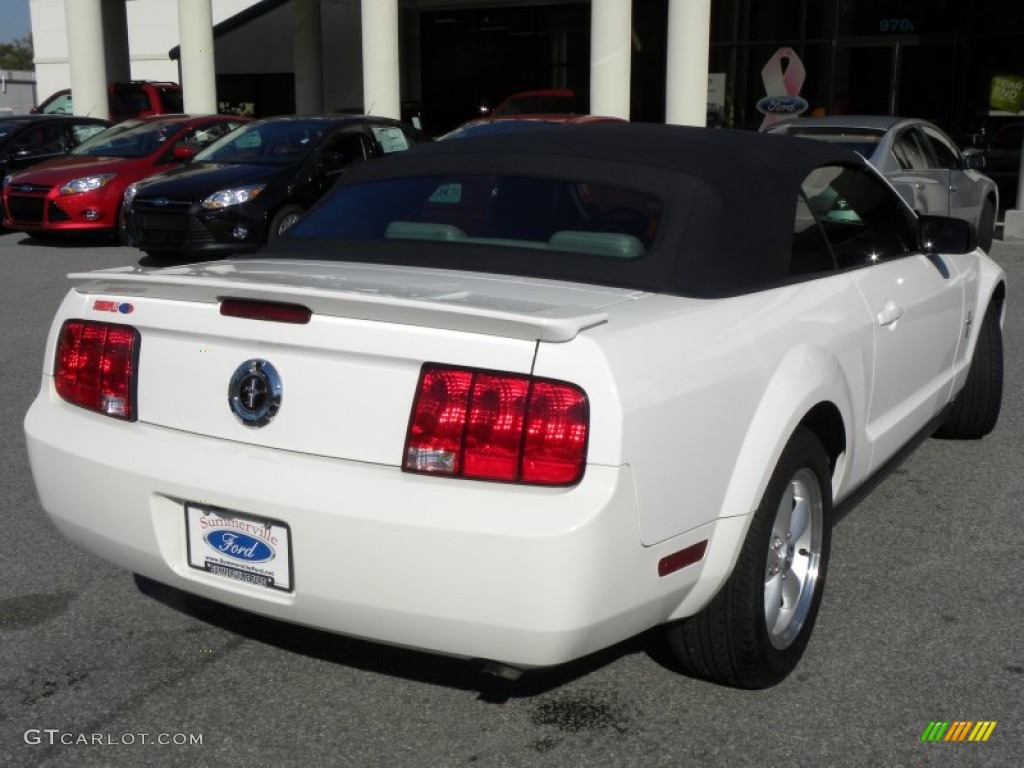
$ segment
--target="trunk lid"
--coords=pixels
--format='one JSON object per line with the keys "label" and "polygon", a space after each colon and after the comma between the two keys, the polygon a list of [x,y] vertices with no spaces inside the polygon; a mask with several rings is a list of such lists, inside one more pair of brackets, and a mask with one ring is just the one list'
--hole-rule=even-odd
{"label": "trunk lid", "polygon": [[[378,265],[276,260],[238,260],[151,270],[133,268],[69,275],[88,319],[130,323],[141,333],[138,386],[138,414],[141,422],[257,445],[324,456],[395,465],[400,465],[410,411],[421,366],[426,361],[469,367],[530,373],[538,340],[564,342],[607,319],[605,308],[637,297],[638,291],[530,279]],[[244,425],[229,407],[229,386],[235,373],[250,360],[267,361],[281,378],[281,406],[272,422],[258,428]],[[313,312],[310,323],[302,325],[221,316],[219,302],[223,297],[304,305]]]}

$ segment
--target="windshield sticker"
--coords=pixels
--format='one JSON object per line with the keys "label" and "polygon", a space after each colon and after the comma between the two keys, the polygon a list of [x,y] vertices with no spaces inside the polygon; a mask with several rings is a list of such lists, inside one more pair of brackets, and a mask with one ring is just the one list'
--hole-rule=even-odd
{"label": "windshield sticker", "polygon": [[382,149],[383,153],[388,154],[405,150],[409,148],[409,143],[403,131],[397,127],[387,127],[373,126],[372,129],[374,134]]}
{"label": "windshield sticker", "polygon": [[428,199],[429,203],[437,203],[456,204],[461,201],[461,195],[462,187],[461,183],[455,182],[442,184],[432,193]]}

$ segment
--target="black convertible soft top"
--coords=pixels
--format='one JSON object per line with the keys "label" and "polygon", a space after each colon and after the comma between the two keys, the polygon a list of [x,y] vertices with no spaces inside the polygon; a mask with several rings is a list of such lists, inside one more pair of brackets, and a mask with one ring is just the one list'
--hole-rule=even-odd
{"label": "black convertible soft top", "polygon": [[379,262],[482,271],[523,275],[587,282],[698,297],[737,295],[787,280],[796,208],[801,183],[813,169],[827,165],[864,166],[861,156],[833,144],[744,131],[703,129],[655,124],[599,123],[447,140],[424,145],[349,170],[328,197],[348,187],[372,181],[446,174],[493,173],[551,177],[617,185],[654,195],[664,202],[664,217],[653,247],[641,258],[630,260],[601,259],[581,254],[551,258],[549,254],[522,249],[476,246],[474,253],[440,243],[345,241],[285,236],[258,255],[268,257],[286,256]]}

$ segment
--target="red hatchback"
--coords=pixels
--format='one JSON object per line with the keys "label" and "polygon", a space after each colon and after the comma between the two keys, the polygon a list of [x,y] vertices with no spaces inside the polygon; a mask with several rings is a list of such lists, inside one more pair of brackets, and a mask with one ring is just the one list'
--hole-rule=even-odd
{"label": "red hatchback", "polygon": [[216,116],[160,115],[120,123],[84,142],[67,155],[8,176],[3,180],[4,227],[24,231],[35,236],[61,232],[118,231],[123,193],[129,184],[187,161],[198,151],[243,123],[247,119],[236,116]]}

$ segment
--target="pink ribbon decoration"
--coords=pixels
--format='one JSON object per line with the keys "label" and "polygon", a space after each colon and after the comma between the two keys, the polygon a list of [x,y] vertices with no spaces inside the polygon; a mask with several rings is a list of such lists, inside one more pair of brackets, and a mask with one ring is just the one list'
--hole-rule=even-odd
{"label": "pink ribbon decoration", "polygon": [[791,47],[779,48],[762,70],[762,78],[768,99],[760,101],[758,109],[766,114],[760,127],[761,131],[787,117],[760,108],[761,103],[774,97],[796,101],[806,77],[806,71],[802,62],[797,54]]}

